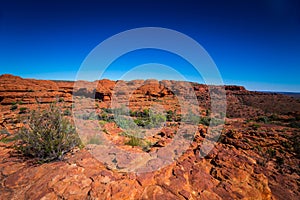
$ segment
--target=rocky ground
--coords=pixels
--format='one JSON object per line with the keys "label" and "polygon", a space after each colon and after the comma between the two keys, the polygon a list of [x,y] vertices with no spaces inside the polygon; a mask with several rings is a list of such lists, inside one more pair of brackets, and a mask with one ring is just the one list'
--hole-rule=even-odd
{"label": "rocky ground", "polygon": [[[74,82],[25,79],[10,75],[1,75],[0,81],[0,199],[298,199],[300,195],[300,142],[300,103],[299,99],[272,93],[251,92],[240,86],[226,86],[227,110],[225,124],[215,147],[205,158],[201,158],[201,146],[207,137],[210,113],[211,95],[207,86],[194,83],[189,83],[174,81],[138,80],[129,82],[104,80],[92,82]],[[119,148],[129,152],[148,153],[158,152],[160,160],[168,160],[170,155],[161,150],[170,144],[176,135],[180,125],[180,116],[187,114],[180,106],[178,95],[186,93],[190,86],[193,90],[200,105],[196,109],[191,102],[189,113],[199,109],[202,121],[197,126],[193,139],[184,154],[177,157],[174,161],[157,170],[142,173],[126,172],[122,171],[122,166],[126,168],[127,157],[115,157],[116,167],[111,167],[104,162],[97,160],[91,152],[92,148],[101,144],[101,140],[90,135],[89,130],[83,139],[86,145],[84,149],[76,149],[71,153],[67,154],[64,160],[41,164],[37,164],[33,159],[27,159],[17,154],[12,147],[14,143],[13,136],[17,132],[32,110],[45,109],[55,101],[62,107],[66,116],[71,119],[72,111],[81,111],[79,117],[80,123],[85,129],[96,127],[106,138]],[[129,116],[133,117],[138,123],[146,123],[139,113],[147,112],[153,108],[165,110],[170,115],[162,129],[156,129],[143,140],[133,146],[124,128],[109,118],[114,114],[110,112],[111,102],[115,105],[127,102],[131,112]]]}

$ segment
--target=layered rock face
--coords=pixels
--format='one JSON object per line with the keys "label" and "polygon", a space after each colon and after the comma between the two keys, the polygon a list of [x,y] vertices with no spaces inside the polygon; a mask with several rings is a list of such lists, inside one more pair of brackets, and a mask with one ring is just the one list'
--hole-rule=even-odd
{"label": "layered rock face", "polygon": [[[195,83],[189,83],[177,81],[137,80],[127,82],[123,81],[100,80],[92,82],[81,81],[75,82],[26,79],[10,75],[0,75],[0,130],[0,199],[166,199],[298,199],[300,195],[299,185],[300,175],[299,144],[299,127],[295,126],[299,122],[300,104],[299,100],[283,95],[248,91],[243,87],[239,86],[224,86],[227,102],[226,122],[220,138],[211,152],[204,158],[200,157],[202,144],[208,134],[207,125],[199,124],[193,140],[183,155],[170,164],[155,171],[142,173],[122,172],[116,169],[112,169],[94,157],[89,151],[90,145],[82,150],[77,150],[67,155],[65,160],[42,164],[37,164],[31,159],[25,159],[16,153],[12,146],[14,142],[6,142],[2,139],[15,132],[23,126],[21,118],[27,116],[32,109],[45,109],[54,101],[60,102],[65,110],[84,109],[84,105],[73,104],[78,99],[83,100],[96,99],[92,107],[98,113],[103,109],[111,107],[111,102],[126,103],[132,111],[140,111],[158,104],[166,111],[171,110],[181,114],[180,107],[180,95],[184,96],[192,92],[199,103],[198,108],[202,116],[209,115],[212,94],[218,92],[217,88]],[[141,152],[141,148],[125,145],[122,130],[115,122],[109,122],[100,127],[105,132],[105,136],[126,151]],[[172,139],[179,122],[175,120],[170,128],[166,126],[151,138],[157,142],[149,152],[159,151]],[[83,120],[84,126],[93,126],[100,123],[93,119]],[[127,158],[118,158],[122,162],[126,162]],[[168,159],[166,154],[162,153],[161,157]],[[193,100],[186,97],[187,101]],[[195,109],[191,104],[191,110]]]}

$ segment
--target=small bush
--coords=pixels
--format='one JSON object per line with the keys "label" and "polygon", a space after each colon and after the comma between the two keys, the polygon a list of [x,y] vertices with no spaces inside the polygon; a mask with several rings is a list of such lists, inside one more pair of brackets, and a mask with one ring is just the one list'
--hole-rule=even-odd
{"label": "small bush", "polygon": [[251,126],[253,130],[256,130],[260,128],[262,126],[258,124],[252,124]]}
{"label": "small bush", "polygon": [[261,116],[259,117],[258,117],[256,121],[259,122],[266,123],[264,124],[269,123],[270,120],[269,119],[267,116]]}
{"label": "small bush", "polygon": [[141,119],[137,118],[139,119],[134,119],[135,124],[138,126],[144,127],[150,124],[150,121],[149,120],[145,120]]}
{"label": "small bush", "polygon": [[48,162],[53,160],[62,159],[65,153],[70,152],[73,148],[77,146],[81,146],[81,142],[75,130],[75,127],[65,118],[63,116],[61,109],[54,104],[52,104],[49,110],[45,111],[34,111],[32,112],[29,120],[28,127],[22,127],[17,134],[19,141],[15,146],[16,149],[25,156],[35,158],[42,162]]}
{"label": "small bush", "polygon": [[21,107],[19,110],[19,114],[23,114],[26,113],[27,109],[26,107]]}
{"label": "small bush", "polygon": [[72,113],[71,112],[69,109],[65,109],[67,110],[64,110],[64,115],[67,116],[71,116]]}
{"label": "small bush", "polygon": [[206,125],[204,126],[209,126],[210,124],[210,122],[211,118],[209,117],[201,117],[199,121],[199,124]]}
{"label": "small bush", "polygon": [[125,144],[127,145],[134,146],[142,146],[143,142],[140,138],[133,136],[129,136],[129,142],[128,140]]}
{"label": "small bush", "polygon": [[103,120],[99,120],[99,122],[98,122],[100,126],[104,126],[107,122]]}

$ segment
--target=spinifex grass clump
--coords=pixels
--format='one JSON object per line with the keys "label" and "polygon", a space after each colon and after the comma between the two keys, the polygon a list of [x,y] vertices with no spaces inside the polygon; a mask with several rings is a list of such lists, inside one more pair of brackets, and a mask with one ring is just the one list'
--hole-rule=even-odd
{"label": "spinifex grass clump", "polygon": [[15,147],[21,153],[26,156],[38,159],[41,162],[48,162],[54,160],[60,160],[63,158],[64,154],[70,151],[77,146],[81,146],[81,142],[79,137],[76,132],[75,128],[68,119],[64,118],[63,113],[60,108],[53,104],[52,103],[49,110],[39,111],[33,111],[29,119],[28,126],[21,128],[18,134],[19,142]]}

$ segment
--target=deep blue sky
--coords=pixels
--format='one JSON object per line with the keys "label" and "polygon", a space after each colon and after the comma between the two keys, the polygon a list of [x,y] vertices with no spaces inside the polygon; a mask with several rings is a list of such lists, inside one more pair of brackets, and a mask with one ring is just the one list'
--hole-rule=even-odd
{"label": "deep blue sky", "polygon": [[[45,79],[63,79],[74,80],[81,63],[91,50],[101,42],[114,34],[133,28],[150,26],[170,28],[181,32],[193,38],[201,44],[211,56],[217,65],[225,83],[243,85],[249,90],[293,91],[300,92],[300,1],[294,0],[258,0],[190,1],[144,0],[134,1],[130,0],[84,1],[55,1],[30,1],[0,0],[0,74],[9,73],[25,77]],[[178,68],[182,67],[182,72],[189,79],[193,81],[193,70],[184,70],[188,64],[173,55],[166,52],[148,50],[129,54],[116,61],[104,77],[115,79],[129,68],[139,64],[156,62],[168,65],[177,64]],[[124,69],[119,67],[124,65]]]}

